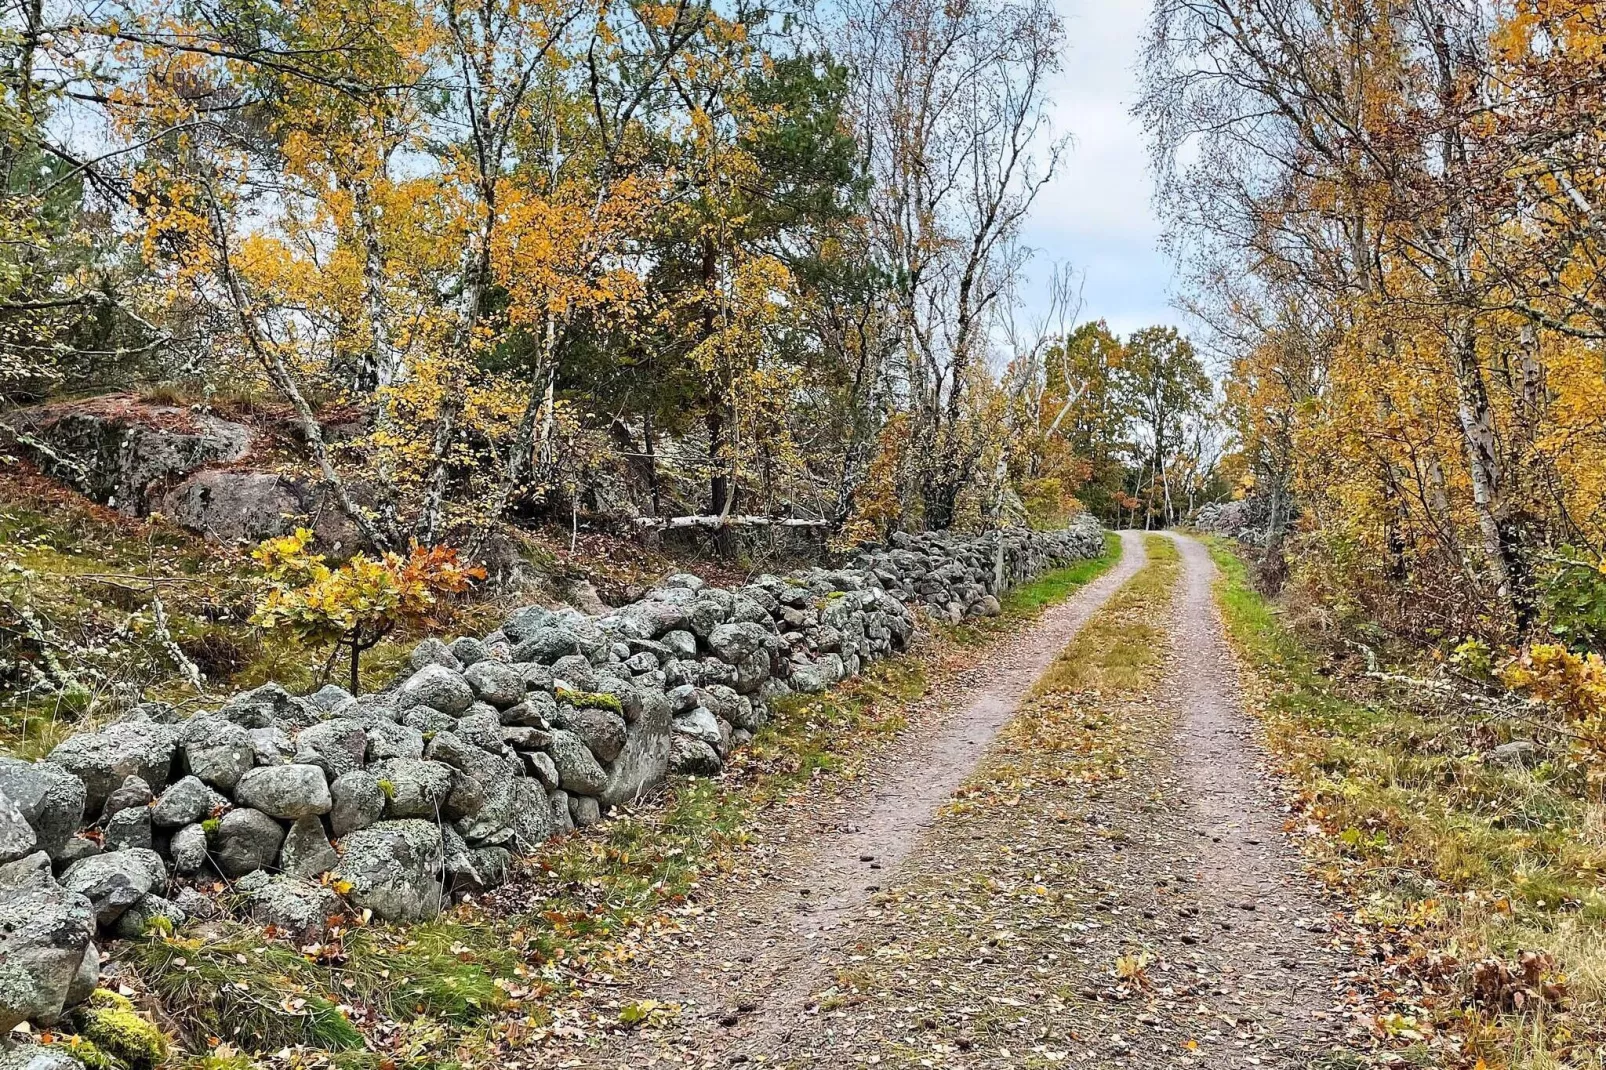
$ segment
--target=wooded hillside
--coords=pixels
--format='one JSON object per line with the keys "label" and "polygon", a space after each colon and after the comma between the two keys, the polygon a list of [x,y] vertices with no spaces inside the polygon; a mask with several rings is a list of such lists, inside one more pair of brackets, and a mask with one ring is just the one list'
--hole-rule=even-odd
{"label": "wooded hillside", "polygon": [[[860,0],[820,7],[698,2],[434,4],[378,0],[232,5],[66,1],[24,6],[6,43],[0,302],[0,403],[12,407],[112,390],[220,416],[270,416],[294,446],[283,474],[302,471],[363,544],[385,551],[444,541],[475,548],[486,525],[510,516],[573,522],[579,516],[708,529],[729,553],[732,528],[785,521],[851,540],[906,529],[1064,519],[1096,467],[1116,456],[1133,472],[1100,472],[1102,508],[1132,516],[1140,497],[1168,516],[1209,489],[1197,448],[1178,471],[1184,418],[1203,414],[1209,389],[1184,341],[1163,331],[1133,344],[1177,396],[1153,395],[1139,419],[1147,445],[1133,448],[1125,411],[1111,418],[1109,384],[1086,386],[1067,358],[1071,282],[1059,276],[1047,316],[1024,313],[1019,291],[1031,253],[1023,220],[1062,160],[1065,132],[1050,128],[1045,92],[1067,42],[1047,3]],[[11,447],[48,466],[57,443],[28,419],[7,421]],[[319,513],[299,488],[283,510]],[[1166,353],[1187,358],[1182,374],[1164,367]]]}

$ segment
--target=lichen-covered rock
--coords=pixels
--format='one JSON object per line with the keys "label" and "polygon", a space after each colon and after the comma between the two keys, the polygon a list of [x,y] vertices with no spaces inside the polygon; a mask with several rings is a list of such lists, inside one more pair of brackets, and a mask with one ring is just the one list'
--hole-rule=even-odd
{"label": "lichen-covered rock", "polygon": [[510,753],[504,754],[491,753],[468,744],[452,733],[442,733],[430,743],[430,758],[456,770],[453,787],[445,808],[446,814],[458,822],[460,830],[470,839],[483,839],[496,829],[510,827],[515,820],[516,806],[511,783],[520,778],[523,770],[522,762]]}
{"label": "lichen-covered rock", "polygon": [[157,880],[156,871],[165,868],[154,852],[135,850],[105,853],[75,862],[62,874],[60,885],[68,891],[81,895],[92,904],[95,918],[101,926],[111,926],[123,912],[166,879]]}
{"label": "lichen-covered rock", "polygon": [[102,853],[102,845],[97,841],[85,835],[78,835],[70,838],[54,859],[58,869],[64,869],[76,861]]}
{"label": "lichen-covered rock", "polygon": [[12,872],[21,882],[0,885],[0,1037],[24,1020],[54,1021],[61,1015],[94,935],[96,920],[95,908],[86,895],[60,887],[50,880],[48,864],[41,870],[34,866],[26,877],[19,869]]}
{"label": "lichen-covered rock", "polygon": [[311,726],[323,719],[323,711],[312,702],[291,695],[279,684],[271,682],[235,696],[219,708],[218,715],[247,729],[278,727],[298,728]]}
{"label": "lichen-covered rock", "polygon": [[590,750],[579,736],[566,730],[554,729],[548,750],[558,771],[563,789],[572,793],[597,795],[605,788],[607,781],[606,774]]}
{"label": "lichen-covered rock", "polygon": [[[230,543],[254,545],[266,539],[290,534],[298,526],[310,526],[319,549],[365,549],[368,543],[357,525],[345,514],[321,478],[279,472],[220,468],[198,472],[182,481],[160,499],[160,511],[171,520],[211,538]],[[353,496],[366,505],[361,486],[352,486]]]}
{"label": "lichen-covered rock", "polygon": [[398,694],[398,703],[401,708],[426,706],[447,714],[456,714],[467,710],[474,700],[473,690],[462,674],[441,664],[430,664],[417,671],[404,682]]}
{"label": "lichen-covered rock", "polygon": [[346,689],[334,684],[325,684],[319,690],[308,697],[309,701],[328,713],[335,714],[351,703],[355,701],[355,697]]}
{"label": "lichen-covered rock", "polygon": [[[181,730],[180,754],[183,766],[194,776],[225,793],[232,792],[239,779],[258,762],[258,748],[250,730],[230,720],[213,715],[198,717],[186,723]],[[267,734],[263,739],[272,739],[274,732],[283,737],[283,731],[270,726],[256,730]],[[261,764],[273,764],[271,757]],[[286,747],[290,743],[285,735]]]}
{"label": "lichen-covered rock", "polygon": [[463,677],[479,699],[499,709],[512,706],[523,700],[526,688],[522,674],[509,664],[498,661],[481,659],[470,666]]}
{"label": "lichen-covered rock", "polygon": [[121,393],[89,399],[63,401],[14,411],[6,416],[8,436],[21,434],[24,448],[39,467],[100,503],[130,515],[143,516],[156,504],[158,492],[178,477],[213,464],[237,461],[248,452],[254,435],[244,424],[172,405],[159,405]]}
{"label": "lichen-covered rock", "polygon": [[367,727],[366,761],[370,764],[396,758],[418,758],[422,756],[425,742],[421,731],[410,726],[388,721],[384,721]]}
{"label": "lichen-covered rock", "polygon": [[488,713],[472,714],[459,719],[451,732],[466,743],[494,754],[506,754],[507,748],[502,734],[507,730],[501,725],[498,715],[493,711]]}
{"label": "lichen-covered rock", "polygon": [[786,682],[794,692],[809,694],[822,692],[828,688],[829,684],[825,671],[816,665],[794,665]]}
{"label": "lichen-covered rock", "polygon": [[464,636],[454,639],[447,647],[465,670],[493,656],[485,641],[471,636]]}
{"label": "lichen-covered rock", "polygon": [[627,727],[625,745],[609,766],[607,783],[599,796],[604,805],[613,806],[634,801],[655,790],[662,784],[669,769],[672,731],[669,703],[661,691],[643,691],[641,712]]}
{"label": "lichen-covered rock", "polygon": [[715,718],[724,720],[737,727],[753,728],[752,720],[751,701],[731,688],[723,685],[711,685],[698,691],[699,704],[713,714]]}
{"label": "lichen-covered rock", "polygon": [[271,874],[265,871],[257,871],[239,880],[233,890],[241,896],[244,910],[257,923],[272,928],[298,944],[315,940],[321,935],[329,919],[340,913],[341,905],[337,894],[327,886],[286,874]]}
{"label": "lichen-covered rock", "polygon": [[443,843],[438,827],[432,822],[420,820],[384,821],[344,837],[334,878],[350,887],[348,898],[359,907],[369,909],[385,920],[404,922],[424,921],[439,913],[442,900]]}
{"label": "lichen-covered rock", "polygon": [[174,828],[198,822],[208,817],[216,810],[228,804],[226,797],[211,789],[196,776],[191,775],[180,779],[166,789],[156,801],[151,811],[151,819],[158,828]]}
{"label": "lichen-covered rock", "polygon": [[525,755],[526,764],[529,775],[537,779],[546,790],[551,791],[560,788],[560,779],[556,766],[549,754],[538,750]]}
{"label": "lichen-covered rock", "polygon": [[111,818],[124,810],[134,807],[147,807],[154,798],[150,785],[138,776],[129,776],[107,798],[103,806],[102,821]]}
{"label": "lichen-covered rock", "polygon": [[338,863],[338,857],[331,844],[322,822],[318,817],[302,817],[293,822],[281,846],[279,858],[279,870],[294,877],[312,878],[329,871]]}
{"label": "lichen-covered rock", "polygon": [[557,703],[553,695],[544,691],[532,691],[527,693],[523,701],[501,712],[499,719],[503,725],[545,728],[556,711]]}
{"label": "lichen-covered rock", "polygon": [[277,857],[284,835],[284,828],[270,816],[254,809],[233,809],[220,819],[212,844],[214,861],[225,876],[233,878],[271,866]]}
{"label": "lichen-covered rock", "polygon": [[33,853],[38,845],[38,835],[29,823],[20,807],[0,790],[0,864],[7,863]]}
{"label": "lichen-covered rock", "polygon": [[675,716],[672,727],[675,733],[698,739],[716,749],[721,745],[722,737],[716,716],[705,707],[699,706],[692,710]]}
{"label": "lichen-covered rock", "polygon": [[764,649],[775,642],[775,633],[760,625],[750,622],[719,624],[708,633],[708,645],[713,654],[730,665],[737,665],[754,653]]}
{"label": "lichen-covered rock", "polygon": [[536,779],[520,776],[512,781],[509,788],[512,807],[511,831],[513,835],[509,846],[524,854],[532,853],[554,834],[547,791]]}
{"label": "lichen-covered rock", "polygon": [[457,720],[456,716],[425,706],[415,706],[406,710],[402,717],[402,724],[417,731],[425,738],[442,731],[451,731],[455,729]]}
{"label": "lichen-covered rock", "polygon": [[480,892],[498,887],[506,882],[512,859],[508,849],[498,846],[465,849],[447,868],[453,891],[457,893],[470,892]]}
{"label": "lichen-covered rock", "polygon": [[337,838],[375,823],[382,817],[387,799],[376,775],[366,769],[346,773],[335,779],[331,785],[332,806],[329,816],[330,829]]}
{"label": "lichen-covered rock", "polygon": [[571,819],[576,827],[582,828],[597,824],[602,818],[602,813],[597,799],[589,796],[577,796],[571,795],[569,801]]}
{"label": "lichen-covered rock", "polygon": [[176,872],[186,875],[194,874],[204,866],[208,856],[208,839],[204,828],[199,822],[183,826],[173,834],[169,844],[169,858]]}
{"label": "lichen-covered rock", "polygon": [[590,660],[578,653],[557,659],[552,665],[554,676],[554,688],[556,692],[571,691],[590,692],[597,686],[598,676]]}
{"label": "lichen-covered rock", "polygon": [[7,1052],[0,1052],[0,1070],[86,1070],[84,1064],[71,1056],[63,1044],[28,1044]]}
{"label": "lichen-covered rock", "polygon": [[340,717],[302,730],[295,738],[294,762],[317,766],[331,780],[364,764],[368,739],[364,725],[356,720]]}
{"label": "lichen-covered rock", "polygon": [[234,797],[239,805],[261,811],[271,817],[291,821],[304,817],[322,815],[330,810],[332,802],[324,771],[316,765],[291,763],[277,766],[254,768],[243,776],[236,787]]}
{"label": "lichen-covered rock", "polygon": [[548,800],[550,809],[550,827],[554,836],[561,836],[573,831],[574,826],[569,804],[569,794],[561,789],[550,793]]}
{"label": "lichen-covered rock", "polygon": [[[288,733],[281,726],[271,726],[266,728],[248,729],[246,733],[255,763],[263,766],[285,764],[292,760],[294,753],[294,745]],[[220,783],[216,786],[232,792],[232,784],[226,788]],[[239,771],[242,776],[249,765]]]}
{"label": "lichen-covered rock", "polygon": [[525,638],[515,643],[512,652],[512,659],[516,662],[543,662],[549,664],[564,656],[581,653],[580,638],[568,628],[552,624],[548,624],[532,629]]}
{"label": "lichen-covered rock", "polygon": [[580,738],[600,763],[606,764],[614,761],[625,747],[627,726],[623,717],[606,709],[591,707],[577,708],[562,706],[553,722],[555,727],[569,731]]}
{"label": "lichen-covered rock", "polygon": [[137,848],[150,849],[153,843],[151,815],[149,809],[143,806],[121,809],[105,823],[103,833],[105,850],[114,852]]}
{"label": "lichen-covered rock", "polygon": [[506,620],[500,630],[508,642],[515,645],[527,639],[536,631],[551,624],[554,618],[552,611],[540,606],[527,606],[513,612]]}
{"label": "lichen-covered rock", "polygon": [[416,645],[409,656],[408,666],[416,672],[432,665],[441,665],[455,672],[461,672],[465,666],[448,645],[438,638],[432,637],[423,640]]}
{"label": "lichen-covered rock", "polygon": [[9,757],[0,757],[0,793],[9,799],[36,834],[39,847],[54,859],[58,858],[68,842],[84,821],[87,793],[83,782],[61,767],[48,763],[32,763]]}
{"label": "lichen-covered rock", "polygon": [[723,770],[722,762],[714,747],[697,737],[677,732],[672,734],[669,751],[669,765],[675,772],[688,775],[715,776]]}
{"label": "lichen-covered rock", "polygon": [[387,799],[385,814],[386,818],[437,818],[452,789],[453,781],[451,769],[439,762],[421,759],[397,758],[377,763],[371,767]]}
{"label": "lichen-covered rock", "polygon": [[83,782],[87,794],[86,807],[90,813],[98,813],[103,802],[130,776],[138,777],[150,786],[159,788],[167,784],[179,733],[173,726],[151,722],[134,721],[111,724],[100,731],[70,736],[55,747],[46,760],[66,770]]}
{"label": "lichen-covered rock", "polygon": [[20,859],[0,865],[0,890],[18,888],[39,884],[54,884],[51,861],[48,855],[40,850]]}
{"label": "lichen-covered rock", "polygon": [[144,896],[119,916],[112,930],[118,936],[125,939],[134,939],[153,929],[170,934],[186,923],[187,915],[176,903],[153,893]]}

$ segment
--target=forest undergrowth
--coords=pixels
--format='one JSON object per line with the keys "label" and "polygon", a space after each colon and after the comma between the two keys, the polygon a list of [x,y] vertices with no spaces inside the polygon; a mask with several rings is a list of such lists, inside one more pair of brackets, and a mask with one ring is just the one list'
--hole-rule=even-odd
{"label": "forest undergrowth", "polygon": [[1371,982],[1376,1029],[1407,1064],[1539,1068],[1600,1066],[1606,1038],[1606,902],[1600,883],[1606,868],[1606,808],[1578,792],[1564,758],[1503,763],[1492,758],[1495,745],[1533,736],[1533,725],[1495,713],[1430,701],[1336,671],[1317,643],[1296,629],[1277,603],[1255,590],[1243,556],[1226,540],[1212,540],[1212,553],[1221,571],[1217,595],[1230,638],[1246,663],[1247,704],[1263,725],[1268,746],[1297,791],[1288,822],[1325,879],[1353,900],[1354,937]]}

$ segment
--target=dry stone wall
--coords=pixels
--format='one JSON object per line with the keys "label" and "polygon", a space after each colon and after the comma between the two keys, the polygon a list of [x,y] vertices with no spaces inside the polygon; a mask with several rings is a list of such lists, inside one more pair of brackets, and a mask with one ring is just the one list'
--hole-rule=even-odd
{"label": "dry stone wall", "polygon": [[722,590],[686,574],[672,576],[641,600],[596,618],[571,609],[520,608],[490,635],[420,642],[407,671],[388,691],[356,697],[333,685],[301,698],[273,683],[235,696],[216,709],[180,719],[167,707],[148,703],[100,731],[71,736],[39,763],[0,757],[0,1031],[27,1019],[46,1025],[94,988],[102,936],[131,936],[218,909],[189,878],[226,878],[245,912],[294,936],[312,936],[343,903],[396,922],[428,919],[452,896],[503,882],[515,856],[656,788],[669,770],[710,775],[768,719],[774,701],[790,693],[821,691],[909,644],[919,606],[954,621],[998,612],[1000,537],[1004,586],[1103,551],[1098,525],[1085,520],[1059,532],[1011,531],[974,538],[943,534],[895,537],[890,545],[865,547],[848,567],[763,576],[740,588]]}

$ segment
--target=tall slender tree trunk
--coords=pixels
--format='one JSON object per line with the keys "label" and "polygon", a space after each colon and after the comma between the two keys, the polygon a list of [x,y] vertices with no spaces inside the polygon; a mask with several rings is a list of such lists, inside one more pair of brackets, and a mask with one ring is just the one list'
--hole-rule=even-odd
{"label": "tall slender tree trunk", "polygon": [[1451,352],[1458,392],[1458,419],[1462,431],[1476,516],[1490,575],[1503,602],[1515,610],[1512,550],[1502,526],[1503,503],[1502,499],[1503,479],[1491,406],[1482,372],[1476,358],[1476,335],[1469,315],[1452,330]]}
{"label": "tall slender tree trunk", "polygon": [[650,412],[643,415],[643,430],[647,472],[653,516],[663,516],[659,475],[656,464],[655,436]]}

